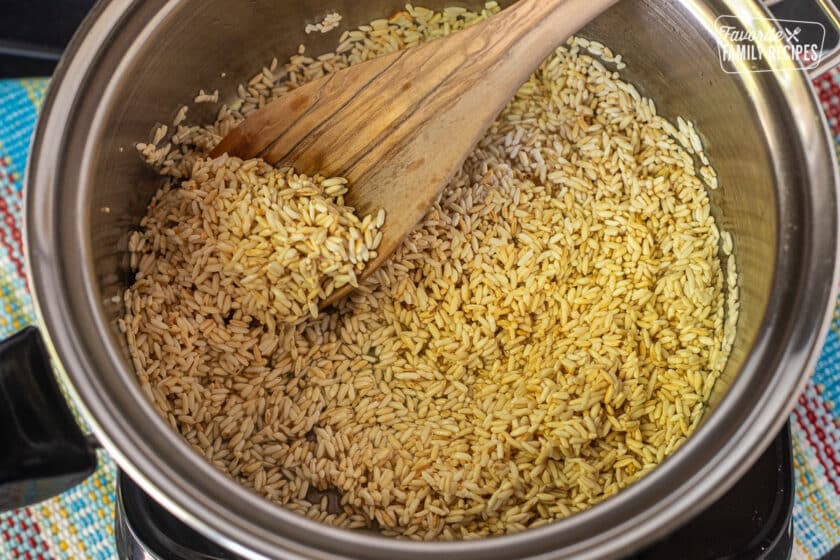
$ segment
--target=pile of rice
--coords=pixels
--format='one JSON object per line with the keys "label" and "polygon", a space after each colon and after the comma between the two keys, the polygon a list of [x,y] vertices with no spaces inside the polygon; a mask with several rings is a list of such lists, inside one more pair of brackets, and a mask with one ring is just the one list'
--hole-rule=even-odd
{"label": "pile of rice", "polygon": [[[344,285],[358,286],[357,275],[376,254],[385,217],[383,210],[362,220],[342,201],[348,185],[345,178],[310,178],[288,169],[278,170],[259,159],[245,161],[225,155],[214,160],[199,158],[193,165],[189,178],[173,189],[169,184],[157,193],[140,225],[144,233],[134,232],[129,243],[135,282],[128,294],[149,294],[161,305],[152,312],[162,320],[146,326],[162,336],[167,321],[175,323],[194,313],[202,315],[201,330],[211,331],[216,327],[211,317],[238,320],[245,315],[265,324],[282,323],[299,324],[309,317],[318,318],[318,304]],[[176,341],[166,339],[169,352],[181,351]],[[233,352],[222,334],[220,352]],[[210,353],[200,357],[206,362],[225,358]],[[142,321],[139,308],[132,310],[132,322]],[[271,342],[261,342],[262,354],[275,347]],[[134,306],[150,303],[140,298],[130,300]],[[145,369],[147,356],[141,353],[137,357]],[[134,347],[140,344],[130,335],[129,342]]]}
{"label": "pile of rice", "polygon": [[[358,219],[331,188],[337,180],[303,177],[256,162],[204,156],[247,113],[300,84],[351,64],[463,28],[499,10],[492,2],[478,15],[456,7],[440,13],[414,7],[344,34],[336,52],[312,60],[302,51],[281,68],[275,62],[240,89],[240,100],[221,109],[216,123],[199,127],[180,124],[164,145],[166,132],[138,148],[174,184],[158,193],[130,247],[138,281],[125,293],[125,330],[141,385],[168,422],[215,466],[269,499],[322,522],[415,539],[461,539],[520,531],[584,510],[643,476],[681,445],[696,426],[730,351],[739,308],[731,237],[716,227],[706,190],[718,183],[692,125],[680,119],[676,127],[657,115],[654,103],[620,78],[621,59],[601,45],[577,38],[557,50],[519,91],[433,207],[392,258],[331,311],[312,309],[334,283],[351,282],[375,249],[383,215]],[[295,234],[297,215],[324,237],[311,244]],[[293,264],[305,258],[318,261],[304,274]],[[301,279],[307,290],[295,298]]]}

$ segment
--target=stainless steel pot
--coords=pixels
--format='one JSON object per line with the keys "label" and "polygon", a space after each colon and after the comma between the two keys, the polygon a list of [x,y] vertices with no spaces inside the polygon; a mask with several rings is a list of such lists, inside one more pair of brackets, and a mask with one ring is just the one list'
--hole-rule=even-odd
{"label": "stainless steel pot", "polygon": [[[127,238],[160,182],[133,151],[133,142],[147,137],[155,122],[169,123],[179,105],[201,89],[219,89],[224,99],[274,55],[285,59],[303,41],[317,54],[334,46],[336,34],[304,36],[303,25],[334,9],[353,27],[401,7],[402,0],[239,0],[105,0],[99,3],[74,41],[51,86],[33,144],[26,192],[26,238],[31,284],[51,351],[97,437],[125,471],[156,499],[196,529],[239,554],[269,557],[451,558],[485,560],[496,558],[603,558],[625,554],[669,530],[724,492],[761,452],[784,421],[813,364],[836,284],[838,223],[837,178],[831,141],[806,75],[787,62],[764,68],[773,72],[725,74],[719,65],[715,17],[727,13],[744,19],[765,14],[757,3],[732,0],[623,1],[586,28],[581,34],[607,44],[627,60],[626,77],[655,99],[661,115],[684,115],[697,123],[723,188],[711,194],[717,218],[734,235],[741,280],[742,308],[735,347],[702,426],[682,448],[642,481],[592,509],[545,527],[513,535],[470,542],[414,543],[326,527],[268,503],[213,469],[158,417],[137,386],[124,343],[114,324],[121,308],[111,301],[128,283]],[[207,108],[192,111],[191,118],[213,118]],[[423,0],[429,7],[443,7],[447,0]],[[456,2],[476,7],[479,0]]]}

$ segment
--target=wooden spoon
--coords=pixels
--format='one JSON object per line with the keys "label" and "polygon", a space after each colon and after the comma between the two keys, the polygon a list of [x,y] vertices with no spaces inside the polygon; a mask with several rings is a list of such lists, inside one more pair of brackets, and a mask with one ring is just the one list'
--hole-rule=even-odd
{"label": "wooden spoon", "polygon": [[[450,36],[349,67],[299,87],[248,116],[239,126],[231,131],[211,153],[214,158],[224,153],[243,158],[261,157],[273,165],[291,165],[304,174],[347,177],[351,186],[344,200],[362,216],[385,208],[386,219],[377,256],[368,262],[362,276],[367,276],[388,258],[424,214],[513,95],[552,51],[616,0],[522,0],[493,17]],[[345,285],[320,304],[323,308],[345,296],[353,287]]]}

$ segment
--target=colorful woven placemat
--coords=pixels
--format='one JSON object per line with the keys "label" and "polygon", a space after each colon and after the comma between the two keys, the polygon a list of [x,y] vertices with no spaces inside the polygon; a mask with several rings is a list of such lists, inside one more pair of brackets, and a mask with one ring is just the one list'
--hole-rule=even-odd
{"label": "colorful woven placemat", "polygon": [[[796,473],[796,499],[794,509],[794,559],[818,559],[840,543],[840,411],[837,407],[840,403],[840,305],[836,305],[825,343],[813,375],[791,416],[794,462]],[[815,80],[814,84],[834,135],[836,152],[840,157],[840,69],[836,69]]]}
{"label": "colorful woven placemat", "polygon": [[[840,402],[840,308],[838,304],[823,351],[812,379],[791,416],[796,474],[796,502],[794,512],[795,543],[793,559],[818,559],[840,543],[840,412],[834,404]],[[0,515],[0,559],[50,560],[55,559],[109,559],[117,557],[113,539],[114,463],[104,454],[100,454],[99,470],[81,485],[57,497],[39,504]],[[24,275],[21,223],[23,173],[33,127],[47,84],[47,79],[0,81],[0,338],[5,338],[34,321],[32,302]],[[840,70],[817,79],[815,84],[840,148]]]}
{"label": "colorful woven placemat", "polygon": [[[114,465],[106,455],[100,453],[98,470],[82,484],[59,496],[36,505],[0,515],[0,559],[53,560],[112,559],[117,557],[113,536],[114,488]],[[16,81],[0,81],[0,338],[5,338],[35,321],[32,303],[24,275],[21,223],[23,175],[33,128],[48,82],[43,79]]]}

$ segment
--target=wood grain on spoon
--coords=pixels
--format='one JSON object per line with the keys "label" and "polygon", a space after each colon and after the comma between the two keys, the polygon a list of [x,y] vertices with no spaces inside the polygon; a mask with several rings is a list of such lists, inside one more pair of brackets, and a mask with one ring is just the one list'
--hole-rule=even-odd
{"label": "wood grain on spoon", "polygon": [[[409,231],[417,224],[515,92],[557,46],[617,0],[521,0],[499,14],[445,38],[358,64],[301,86],[250,115],[211,152],[213,158],[225,153],[245,159],[258,156],[275,165],[291,165],[302,174],[346,177],[351,182],[345,200],[361,217],[383,207],[387,213],[377,257],[368,262],[362,276],[367,276],[391,255]],[[326,306],[345,296],[353,287],[347,286],[331,294],[321,305]]]}

